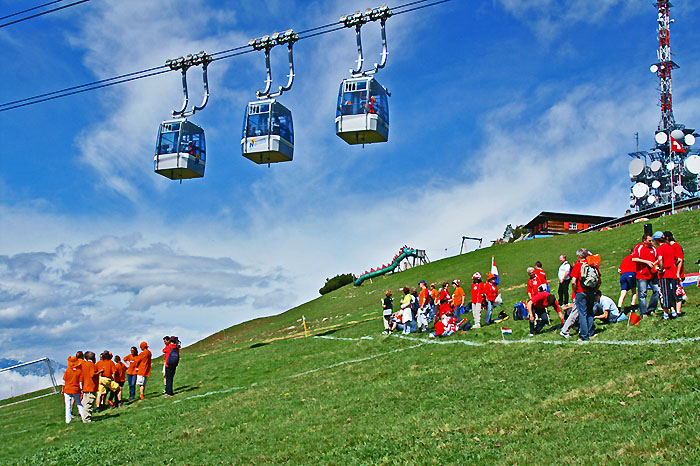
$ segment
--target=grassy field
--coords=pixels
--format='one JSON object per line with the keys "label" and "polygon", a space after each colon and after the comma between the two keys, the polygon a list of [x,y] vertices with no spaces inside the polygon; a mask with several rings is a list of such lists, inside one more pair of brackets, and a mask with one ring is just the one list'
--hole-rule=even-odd
{"label": "grassy field", "polygon": [[[561,252],[573,258],[578,247],[585,247],[602,256],[603,292],[616,300],[619,295],[617,265],[642,234],[642,225],[632,225],[609,231],[550,238],[496,246],[366,282],[360,288],[350,285],[277,316],[251,321],[225,330],[183,350],[175,382],[176,397],[163,399],[158,375],[152,378],[145,400],[97,415],[93,424],[64,424],[62,397],[52,396],[0,409],[0,464],[85,464],[97,462],[148,464],[585,464],[696,464],[700,453],[698,351],[700,344],[700,289],[689,287],[685,317],[669,322],[646,318],[639,326],[599,325],[600,337],[587,345],[563,339],[554,331],[529,339],[527,322],[510,320],[505,324],[513,329],[512,344],[501,344],[499,326],[486,327],[435,342],[424,336],[383,336],[379,302],[384,290],[416,285],[418,281],[466,280],[476,271],[488,272],[492,254],[497,258],[506,311],[525,296],[526,267],[541,259],[550,277],[555,277]],[[692,264],[700,257],[700,213],[694,212],[654,220],[654,230],[672,230],[685,249],[687,263]],[[305,339],[300,316],[305,315],[311,336]]]}

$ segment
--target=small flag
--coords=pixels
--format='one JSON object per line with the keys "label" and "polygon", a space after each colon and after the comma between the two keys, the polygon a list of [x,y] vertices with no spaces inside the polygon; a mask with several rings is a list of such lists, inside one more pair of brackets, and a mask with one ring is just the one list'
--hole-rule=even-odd
{"label": "small flag", "polygon": [[641,317],[635,313],[633,312],[631,312],[629,316],[629,323],[631,323],[633,325],[638,325],[641,320]]}
{"label": "small flag", "polygon": [[501,327],[502,336],[503,335],[512,335],[512,330],[511,328]]}
{"label": "small flag", "polygon": [[499,275],[498,270],[495,263],[495,259],[493,255],[492,257],[491,272],[491,274],[495,276],[495,280],[494,284],[497,285],[499,284]]}
{"label": "small flag", "polygon": [[686,153],[686,151],[678,141],[672,137],[670,137],[670,139],[671,151],[675,152],[679,152]]}

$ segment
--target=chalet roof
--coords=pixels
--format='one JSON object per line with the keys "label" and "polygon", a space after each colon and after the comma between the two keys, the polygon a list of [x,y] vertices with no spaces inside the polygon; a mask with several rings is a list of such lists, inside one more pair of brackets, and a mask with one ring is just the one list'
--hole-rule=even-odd
{"label": "chalet roof", "polygon": [[612,220],[614,217],[580,214],[552,212],[542,212],[525,225],[525,228],[530,229],[543,222],[552,220],[569,222],[584,223],[595,225]]}

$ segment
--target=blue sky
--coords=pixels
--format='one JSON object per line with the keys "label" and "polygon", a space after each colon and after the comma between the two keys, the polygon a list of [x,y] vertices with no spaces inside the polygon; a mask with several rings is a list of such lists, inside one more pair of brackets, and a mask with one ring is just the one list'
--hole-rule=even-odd
{"label": "blue sky", "polygon": [[[524,224],[542,210],[618,216],[628,208],[627,153],[635,150],[634,133],[639,132],[641,149],[650,148],[659,116],[656,78],[648,69],[656,59],[656,14],[650,1],[498,0],[478,2],[456,1],[388,19],[389,62],[376,78],[392,92],[390,142],[363,147],[347,145],[333,133],[338,86],[356,60],[354,32],[346,29],[295,44],[296,79],[293,89],[279,99],[294,112],[295,161],[268,167],[255,165],[239,154],[243,108],[265,84],[264,56],[260,52],[213,63],[210,68],[211,102],[191,119],[206,130],[208,156],[205,178],[178,184],[153,173],[153,148],[158,124],[182,103],[179,75],[171,73],[0,114],[2,141],[0,179],[0,354],[22,360],[46,356],[61,360],[78,349],[125,351],[144,338],[158,346],[162,334],[178,334],[186,344],[243,320],[281,312],[316,297],[326,278],[386,263],[404,243],[427,251],[432,260],[458,253],[462,235],[483,237],[486,243],[501,236],[506,224]],[[364,1],[115,1],[98,0],[0,30],[4,64],[0,72],[0,103],[163,64],[166,59],[203,50],[211,53],[245,44],[249,38],[291,28],[301,30],[335,21],[343,14],[379,5]],[[695,128],[700,120],[700,32],[696,27],[700,6],[689,0],[676,0],[673,7],[672,48],[680,68],[674,74],[675,120]],[[367,61],[378,61],[380,48],[378,24],[362,28]],[[277,83],[285,82],[286,58],[281,48],[273,51],[272,71]],[[26,0],[0,0],[0,13],[8,14],[40,3]],[[191,96],[200,99],[199,74],[190,72]]]}

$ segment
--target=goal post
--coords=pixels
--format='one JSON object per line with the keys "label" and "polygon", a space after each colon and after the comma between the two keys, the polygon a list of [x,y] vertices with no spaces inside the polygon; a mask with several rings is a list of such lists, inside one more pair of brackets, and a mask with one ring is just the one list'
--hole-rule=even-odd
{"label": "goal post", "polygon": [[60,392],[57,384],[55,375],[49,358],[45,357],[36,360],[18,364],[5,368],[0,369],[0,384],[4,389],[0,391],[0,400],[24,395],[28,393],[49,389],[51,392],[13,402],[0,405],[1,408],[13,405],[19,403],[56,394]]}

